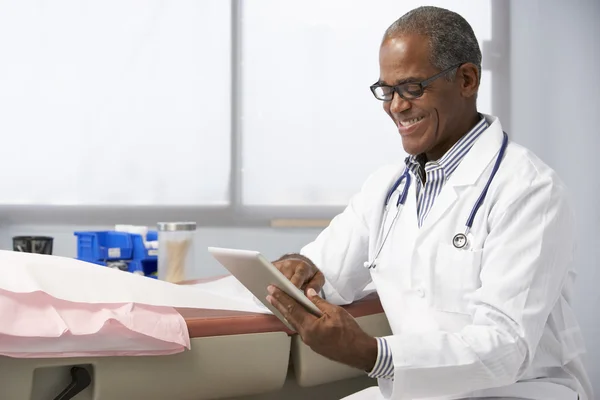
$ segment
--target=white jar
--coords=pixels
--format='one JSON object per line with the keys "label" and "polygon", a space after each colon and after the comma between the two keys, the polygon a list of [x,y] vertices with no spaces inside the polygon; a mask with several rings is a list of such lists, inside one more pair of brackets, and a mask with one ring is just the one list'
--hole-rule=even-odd
{"label": "white jar", "polygon": [[157,267],[158,279],[170,282],[177,283],[191,278],[193,274],[195,259],[195,251],[194,241],[196,226],[196,222],[162,222],[158,224],[158,265]]}

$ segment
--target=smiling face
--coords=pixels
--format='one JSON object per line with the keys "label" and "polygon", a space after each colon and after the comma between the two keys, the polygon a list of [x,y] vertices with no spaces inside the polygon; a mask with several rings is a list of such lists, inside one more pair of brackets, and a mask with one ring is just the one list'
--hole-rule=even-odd
{"label": "smiling face", "polygon": [[[443,156],[455,143],[475,125],[478,119],[475,101],[478,85],[476,66],[467,63],[460,66],[454,80],[450,82],[444,77],[440,77],[425,87],[423,95],[416,99],[408,101],[403,99],[395,92],[392,100],[383,102],[384,111],[392,118],[400,133],[405,151],[411,155],[425,154],[428,160],[436,160]],[[384,39],[380,49],[380,84],[395,85],[406,82],[420,82],[441,72],[430,63],[430,50],[428,37],[408,34]]]}

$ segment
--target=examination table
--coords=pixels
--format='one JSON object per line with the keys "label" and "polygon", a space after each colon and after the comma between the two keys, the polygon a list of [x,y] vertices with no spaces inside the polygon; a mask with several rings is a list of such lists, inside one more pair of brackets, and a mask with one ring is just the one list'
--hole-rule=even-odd
{"label": "examination table", "polygon": [[[363,372],[326,359],[315,353],[281,323],[275,316],[234,311],[199,309],[177,309],[186,320],[191,340],[191,349],[182,353],[165,356],[112,357],[33,359],[19,359],[0,356],[0,400],[48,400],[72,398],[76,400],[186,400],[217,399],[262,399],[261,394],[265,394],[265,399],[283,399],[302,398],[313,387],[325,388],[327,383],[337,382],[338,389],[344,386],[343,379],[355,386],[351,392],[377,383],[365,377]],[[354,316],[365,331],[372,335],[389,335],[390,329],[377,296],[374,292],[363,299],[345,307]],[[74,397],[56,397],[70,385],[88,385]],[[318,399],[340,398],[318,395]],[[73,375],[79,380],[73,384]]]}

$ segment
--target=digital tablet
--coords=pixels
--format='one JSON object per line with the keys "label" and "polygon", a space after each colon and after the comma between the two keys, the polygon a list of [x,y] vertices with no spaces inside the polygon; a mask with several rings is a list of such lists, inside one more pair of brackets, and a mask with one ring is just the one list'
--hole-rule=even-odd
{"label": "digital tablet", "polygon": [[209,247],[208,252],[236,278],[263,304],[289,328],[294,331],[294,329],[279,312],[279,311],[266,300],[268,294],[267,287],[272,284],[277,287],[301,304],[310,312],[319,318],[323,314],[318,307],[305,295],[303,291],[294,286],[289,279],[284,276],[278,269],[259,252],[255,251],[223,248]]}

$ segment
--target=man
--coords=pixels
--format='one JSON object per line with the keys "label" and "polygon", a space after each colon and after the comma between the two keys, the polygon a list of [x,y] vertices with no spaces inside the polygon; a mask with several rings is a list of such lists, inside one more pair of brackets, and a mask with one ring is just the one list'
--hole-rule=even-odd
{"label": "man", "polygon": [[[580,358],[583,351],[581,335],[569,302],[573,286],[573,218],[565,187],[555,173],[527,149],[508,141],[497,118],[476,112],[476,98],[481,76],[481,52],[470,25],[456,13],[433,7],[421,7],[406,14],[387,28],[380,49],[380,78],[370,89],[396,125],[409,158],[399,166],[385,167],[371,176],[341,215],[299,254],[286,255],[274,264],[324,312],[318,319],[278,289],[270,286],[268,299],[295,326],[303,341],[322,356],[363,370],[378,380],[379,387],[370,388],[349,398],[436,399],[478,398],[565,399],[592,399],[591,388]],[[334,304],[348,304],[359,298],[368,283],[374,283],[394,334],[379,339],[367,335],[349,314]]]}

